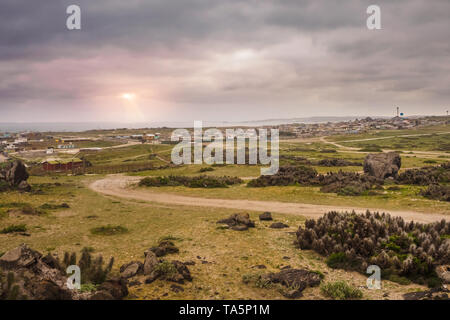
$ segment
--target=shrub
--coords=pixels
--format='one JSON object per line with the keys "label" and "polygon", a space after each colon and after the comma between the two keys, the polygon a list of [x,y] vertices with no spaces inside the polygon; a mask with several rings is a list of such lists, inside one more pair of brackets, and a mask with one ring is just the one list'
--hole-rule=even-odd
{"label": "shrub", "polygon": [[26,226],[25,224],[21,224],[19,225],[11,225],[2,229],[0,232],[0,234],[6,234],[18,232],[26,232],[27,230]]}
{"label": "shrub", "polygon": [[120,226],[116,226],[109,225],[105,226],[98,227],[91,229],[91,233],[97,235],[103,235],[107,236],[123,234],[128,232],[128,229],[124,227]]}
{"label": "shrub", "polygon": [[450,183],[450,162],[442,164],[438,166],[433,166],[423,167],[419,169],[408,169],[398,175],[397,181],[402,184],[423,185],[428,185],[442,183]]}
{"label": "shrub", "polygon": [[320,288],[323,295],[329,298],[336,300],[350,300],[361,299],[363,295],[362,291],[348,284],[344,281],[338,281],[336,282],[323,284]]}
{"label": "shrub", "polygon": [[450,201],[450,184],[449,186],[439,185],[431,185],[426,189],[421,191],[420,194],[421,195],[427,198],[436,200],[445,201]]}
{"label": "shrub", "polygon": [[450,232],[450,222],[443,221],[427,224],[412,222],[406,222],[400,217],[392,217],[388,214],[371,213],[367,210],[366,214],[329,212],[317,220],[307,220],[304,227],[299,227],[297,233],[297,244],[302,249],[311,249],[327,257],[327,263],[330,267],[354,270],[365,273],[367,266],[374,264],[380,266],[388,277],[393,274],[407,278],[415,282],[424,281],[434,276],[434,267],[438,265],[447,264],[450,259],[450,240],[446,237]]}
{"label": "shrub", "polygon": [[192,188],[225,188],[231,185],[239,184],[243,182],[240,178],[236,177],[232,177],[226,176],[220,177],[204,176],[206,175],[190,177],[184,176],[174,176],[170,176],[148,177],[142,179],[139,183],[140,186],[154,187],[171,186],[184,186]]}
{"label": "shrub", "polygon": [[383,150],[377,145],[375,145],[371,144],[373,145],[368,145],[359,150],[359,151],[364,152],[382,152]]}
{"label": "shrub", "polygon": [[204,173],[202,172],[207,172],[214,171],[214,168],[212,167],[204,167],[200,169],[199,172]]}
{"label": "shrub", "polygon": [[108,263],[104,268],[103,264],[104,264],[103,258],[100,254],[96,257],[93,257],[89,248],[83,248],[81,252],[81,256],[77,264],[77,257],[76,253],[72,252],[73,253],[65,252],[64,254],[64,258],[62,262],[58,261],[60,265],[63,272],[71,265],[78,265],[81,271],[81,280],[82,284],[91,284],[91,286],[86,286],[85,289],[92,289],[92,285],[97,285],[102,283],[106,280],[107,276],[111,271],[112,267],[114,263],[114,258],[110,258]]}
{"label": "shrub", "polygon": [[166,261],[162,261],[162,262],[155,266],[154,272],[155,272],[164,278],[169,278],[177,274],[178,273],[177,269],[173,263]]}

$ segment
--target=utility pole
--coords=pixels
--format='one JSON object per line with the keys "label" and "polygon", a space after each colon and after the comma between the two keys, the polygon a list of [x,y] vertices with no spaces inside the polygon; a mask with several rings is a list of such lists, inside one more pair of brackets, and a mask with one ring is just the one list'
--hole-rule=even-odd
{"label": "utility pole", "polygon": [[399,107],[396,107],[397,115],[398,118],[399,116]]}

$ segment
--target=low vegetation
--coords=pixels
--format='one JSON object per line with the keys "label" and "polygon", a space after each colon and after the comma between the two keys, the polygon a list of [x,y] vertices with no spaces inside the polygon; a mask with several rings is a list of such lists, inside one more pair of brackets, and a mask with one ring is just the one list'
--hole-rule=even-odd
{"label": "low vegetation", "polygon": [[224,177],[215,177],[203,175],[190,177],[186,176],[177,176],[169,175],[171,176],[147,177],[142,179],[139,183],[140,186],[152,187],[173,186],[183,186],[191,188],[225,188],[231,185],[240,184],[244,182],[240,178],[236,177],[222,176]]}
{"label": "low vegetation", "polygon": [[362,291],[350,285],[344,281],[337,281],[335,282],[323,284],[320,288],[323,295],[329,298],[336,300],[350,300],[361,299],[363,296]]}
{"label": "low vegetation", "polygon": [[5,234],[22,232],[26,232],[27,230],[27,228],[25,224],[20,224],[16,225],[11,225],[0,230],[0,234]]}
{"label": "low vegetation", "polygon": [[111,257],[108,263],[104,267],[104,261],[102,255],[95,257],[92,254],[92,249],[84,247],[81,251],[81,255],[78,261],[77,256],[75,252],[70,253],[65,251],[63,261],[58,261],[62,271],[65,272],[68,266],[72,265],[76,265],[80,267],[81,273],[81,283],[84,284],[98,285],[104,282],[111,271],[114,263],[114,258]]}
{"label": "low vegetation", "polygon": [[97,227],[92,229],[91,228],[91,233],[96,235],[100,235],[109,236],[123,234],[128,232],[128,229],[122,226],[116,226],[108,225],[106,226]]}
{"label": "low vegetation", "polygon": [[388,214],[371,213],[367,210],[366,214],[329,212],[317,220],[307,220],[304,228],[300,227],[297,232],[297,243],[301,249],[311,249],[327,257],[327,263],[329,267],[365,272],[368,266],[372,264],[378,265],[382,270],[383,274],[387,277],[393,274],[404,277],[420,283],[428,283],[436,280],[435,267],[447,263],[450,258],[450,241],[446,237],[450,232],[450,224],[444,220],[435,223],[425,224],[412,222],[406,222],[400,217],[392,217]]}
{"label": "low vegetation", "polygon": [[275,175],[269,176],[262,176],[249,182],[247,185],[250,187],[287,186],[292,185],[315,186],[321,186],[321,192],[328,193],[336,193],[340,195],[347,195],[351,196],[364,195],[370,195],[370,190],[379,188],[384,182],[371,176],[352,172],[346,172],[342,171],[336,172],[332,172],[325,174],[318,174],[314,168],[306,166],[282,166]]}

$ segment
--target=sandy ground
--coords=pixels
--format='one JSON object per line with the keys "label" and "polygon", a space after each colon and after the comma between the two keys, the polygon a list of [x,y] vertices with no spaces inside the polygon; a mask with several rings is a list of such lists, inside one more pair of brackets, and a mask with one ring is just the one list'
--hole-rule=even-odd
{"label": "sandy ground", "polygon": [[[98,180],[90,184],[91,189],[99,193],[112,196],[129,199],[160,203],[180,205],[210,207],[227,208],[231,209],[255,211],[266,211],[290,214],[299,215],[311,218],[317,218],[329,211],[335,210],[342,211],[349,211],[354,210],[359,213],[363,213],[368,209],[375,211],[386,212],[387,210],[376,208],[367,208],[345,207],[282,202],[270,201],[243,200],[215,199],[185,196],[158,192],[150,188],[146,190],[130,187],[142,178],[119,175],[110,175],[105,178]],[[401,216],[406,220],[413,220],[419,222],[433,222],[448,218],[448,215],[436,214],[427,214],[411,211],[387,211],[394,216]]]}

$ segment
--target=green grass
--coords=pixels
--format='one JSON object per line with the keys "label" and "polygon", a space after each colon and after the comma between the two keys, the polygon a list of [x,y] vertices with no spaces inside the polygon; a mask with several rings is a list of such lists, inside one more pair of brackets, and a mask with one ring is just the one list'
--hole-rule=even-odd
{"label": "green grass", "polygon": [[6,234],[20,232],[26,232],[27,230],[27,228],[25,224],[21,224],[17,225],[11,225],[0,230],[0,234]]}
{"label": "green grass", "polygon": [[109,225],[105,226],[98,227],[91,229],[91,233],[95,235],[103,235],[105,236],[120,235],[128,232],[128,229],[122,226],[116,226]]}
{"label": "green grass", "polygon": [[320,288],[322,294],[326,297],[336,300],[351,300],[362,299],[363,295],[362,291],[350,285],[343,281],[338,281],[336,282],[323,284]]}

